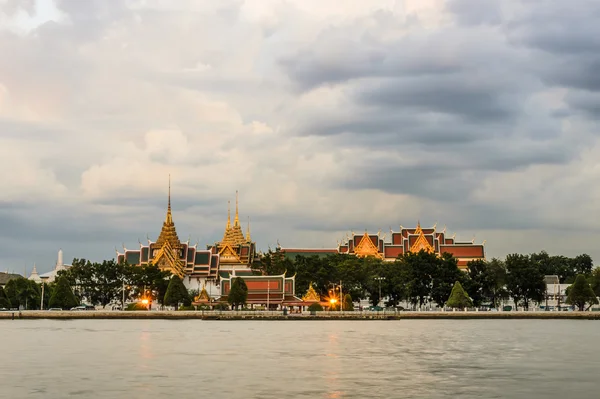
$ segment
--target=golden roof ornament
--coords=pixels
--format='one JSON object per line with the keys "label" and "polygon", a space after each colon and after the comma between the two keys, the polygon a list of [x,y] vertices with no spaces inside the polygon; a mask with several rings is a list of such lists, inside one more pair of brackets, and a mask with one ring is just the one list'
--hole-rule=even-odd
{"label": "golden roof ornament", "polygon": [[308,302],[320,302],[320,296],[313,287],[312,282],[310,282],[309,287],[306,293],[302,298],[303,301]]}

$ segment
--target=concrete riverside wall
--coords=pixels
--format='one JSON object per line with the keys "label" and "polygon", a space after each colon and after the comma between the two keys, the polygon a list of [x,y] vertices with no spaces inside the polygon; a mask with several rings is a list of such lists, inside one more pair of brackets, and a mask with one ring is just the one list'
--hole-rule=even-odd
{"label": "concrete riverside wall", "polygon": [[53,319],[187,319],[210,320],[399,320],[422,319],[563,319],[600,320],[600,312],[466,312],[462,311],[450,312],[324,312],[318,312],[313,316],[308,313],[283,315],[281,311],[188,311],[97,311],[0,311],[0,320]]}

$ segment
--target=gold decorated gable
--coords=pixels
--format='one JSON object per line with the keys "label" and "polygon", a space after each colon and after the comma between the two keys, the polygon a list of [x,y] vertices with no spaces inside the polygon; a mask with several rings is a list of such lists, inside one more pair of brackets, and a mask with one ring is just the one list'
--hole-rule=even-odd
{"label": "gold decorated gable", "polygon": [[199,294],[199,295],[194,298],[194,302],[211,302],[210,297],[204,286]]}
{"label": "gold decorated gable", "polygon": [[302,298],[303,301],[308,302],[320,302],[320,296],[314,289],[311,282],[308,289],[306,293]]}
{"label": "gold decorated gable", "polygon": [[220,257],[220,261],[224,263],[241,263],[241,261],[238,255],[234,249],[232,248],[230,244],[224,244],[220,249],[219,253]]}
{"label": "gold decorated gable", "polygon": [[165,241],[161,248],[158,251],[152,262],[156,265],[162,270],[167,270],[174,274],[178,275],[180,277],[184,277],[184,267],[183,263],[179,258],[179,249],[173,248],[169,241]]}
{"label": "gold decorated gable", "polygon": [[358,245],[354,249],[354,254],[360,257],[372,256],[382,258],[383,256],[379,251],[378,247],[373,243],[370,237],[366,231]]}
{"label": "gold decorated gable", "polygon": [[427,252],[431,253],[435,252],[434,248],[433,248],[424,235],[424,234],[419,224],[415,233],[418,233],[419,235],[417,239],[414,243],[410,248],[410,252],[416,253],[422,251],[420,250],[424,250]]}

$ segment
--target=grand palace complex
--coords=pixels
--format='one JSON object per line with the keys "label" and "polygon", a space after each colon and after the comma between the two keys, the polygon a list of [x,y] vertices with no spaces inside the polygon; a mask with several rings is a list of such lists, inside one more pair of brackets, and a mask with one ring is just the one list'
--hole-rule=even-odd
{"label": "grand palace complex", "polygon": [[[226,226],[221,240],[207,246],[203,249],[179,239],[172,216],[170,186],[166,216],[161,231],[156,241],[148,240],[147,245],[141,244],[135,249],[123,248],[123,253],[117,252],[117,261],[142,266],[150,263],[181,277],[188,289],[198,290],[200,294],[196,299],[196,303],[210,303],[215,298],[227,296],[233,278],[240,277],[244,279],[248,288],[248,305],[285,306],[302,306],[319,301],[318,295],[311,288],[301,299],[295,295],[295,277],[257,275],[251,266],[261,259],[255,242],[251,239],[249,223],[244,235],[239,217],[238,195],[236,191],[235,215],[232,223],[230,209],[228,212]],[[390,231],[389,239],[380,233],[372,234],[366,231],[361,234],[350,233],[335,247],[322,249],[306,248],[286,248],[279,246],[274,250],[293,260],[297,256],[325,256],[335,254],[346,254],[361,257],[373,256],[386,261],[393,261],[400,255],[423,250],[440,256],[447,252],[457,259],[459,268],[465,270],[468,261],[485,258],[484,244],[456,241],[454,236],[447,236],[445,228],[439,232],[435,226],[423,229],[418,222],[416,228],[407,228],[400,226],[400,231]]]}

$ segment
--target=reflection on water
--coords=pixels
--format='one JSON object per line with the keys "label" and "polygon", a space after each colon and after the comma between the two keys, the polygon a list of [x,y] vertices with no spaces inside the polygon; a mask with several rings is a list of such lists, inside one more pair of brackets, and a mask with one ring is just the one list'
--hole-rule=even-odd
{"label": "reflection on water", "polygon": [[77,320],[8,320],[0,322],[0,338],[3,344],[0,365],[0,398],[62,398],[66,397],[125,398],[169,397],[176,398],[494,398],[540,398],[557,397],[598,398],[598,360],[600,352],[597,340],[600,323],[593,321],[532,320],[446,320],[364,321],[299,321],[279,322],[257,321]]}

